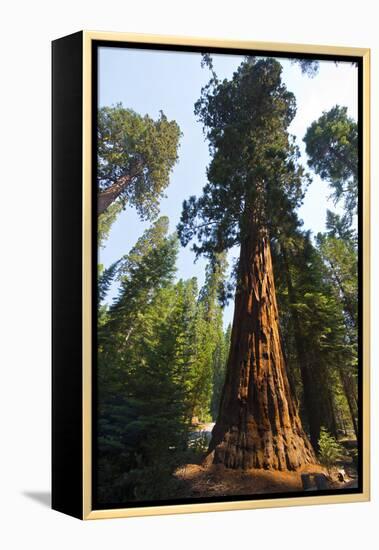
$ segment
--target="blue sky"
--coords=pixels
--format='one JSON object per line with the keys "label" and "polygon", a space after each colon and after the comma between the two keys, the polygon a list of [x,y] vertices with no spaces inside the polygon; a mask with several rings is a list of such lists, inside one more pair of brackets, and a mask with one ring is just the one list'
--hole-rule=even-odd
{"label": "blue sky", "polygon": [[[163,111],[169,119],[177,120],[183,134],[179,150],[179,160],[172,173],[169,186],[161,203],[160,212],[170,218],[170,230],[174,231],[180,217],[183,200],[194,194],[199,196],[206,181],[206,168],[210,161],[208,146],[203,136],[201,123],[197,121],[193,113],[194,104],[199,97],[201,88],[209,79],[209,71],[200,67],[201,54],[179,52],[149,51],[107,47],[99,49],[98,94],[100,106],[110,106],[120,102],[126,107],[155,118]],[[312,79],[302,74],[299,66],[285,59],[280,59],[283,69],[283,79],[288,89],[296,95],[297,113],[289,129],[296,137],[301,153],[301,161],[306,167],[306,156],[302,139],[309,125],[325,111],[337,104],[347,106],[349,115],[356,119],[358,103],[357,69],[351,63],[320,62],[320,72]],[[99,252],[99,262],[107,266],[128,252],[149,225],[148,221],[141,223],[133,208],[125,208],[112,227],[106,246]],[[326,209],[338,210],[330,199],[327,184],[310,171],[313,180],[298,215],[304,220],[304,228],[312,230],[314,234],[325,229]],[[195,257],[188,246],[179,251],[177,278],[197,277],[200,287],[204,280],[205,260],[201,258],[194,264]],[[232,55],[213,55],[214,66],[219,78],[230,78],[243,58]],[[233,313],[233,302],[224,310],[224,324],[231,322]],[[118,291],[114,286],[109,295],[109,301]],[[229,256],[236,255],[235,249]]]}

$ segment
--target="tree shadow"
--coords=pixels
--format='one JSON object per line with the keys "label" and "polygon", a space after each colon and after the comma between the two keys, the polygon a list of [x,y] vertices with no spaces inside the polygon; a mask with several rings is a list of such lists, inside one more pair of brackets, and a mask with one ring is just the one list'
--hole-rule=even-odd
{"label": "tree shadow", "polygon": [[46,507],[51,507],[51,492],[45,491],[24,491],[21,493],[25,496]]}

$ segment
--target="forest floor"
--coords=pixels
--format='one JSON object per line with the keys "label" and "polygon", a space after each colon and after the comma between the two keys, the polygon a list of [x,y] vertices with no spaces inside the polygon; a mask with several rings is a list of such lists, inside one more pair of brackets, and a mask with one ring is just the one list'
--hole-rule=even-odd
{"label": "forest floor", "polygon": [[[195,497],[203,497],[279,493],[304,491],[300,474],[308,473],[310,474],[319,473],[327,474],[326,469],[319,465],[309,465],[297,472],[283,471],[273,471],[258,469],[238,470],[230,469],[218,464],[189,464],[177,470],[175,476],[185,484],[187,496]],[[354,479],[343,483],[334,480],[329,487],[333,489],[342,489],[354,486]]]}
{"label": "forest floor", "polygon": [[[329,476],[327,469],[319,464],[308,465],[295,472],[287,471],[278,471],[257,469],[239,470],[230,469],[218,464],[212,464],[203,458],[197,457],[196,463],[187,464],[176,471],[174,476],[183,484],[183,494],[190,497],[204,497],[261,494],[274,493],[303,492],[302,474],[324,474],[328,479],[329,489],[338,489],[353,488],[357,486],[356,470],[352,465],[351,460],[341,461],[337,466],[333,475]],[[195,426],[190,438],[192,444],[201,443],[206,448],[211,437],[211,433],[214,423],[208,423]],[[337,469],[343,469],[345,473],[345,482],[337,482]],[[344,442],[349,443],[346,447],[355,447],[356,441]]]}

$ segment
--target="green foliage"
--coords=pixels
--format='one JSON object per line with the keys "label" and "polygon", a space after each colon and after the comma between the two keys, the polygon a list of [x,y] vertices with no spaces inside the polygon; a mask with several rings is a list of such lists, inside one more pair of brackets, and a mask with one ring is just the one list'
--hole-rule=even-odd
{"label": "green foliage", "polygon": [[[296,112],[295,99],[282,82],[280,64],[274,59],[246,58],[230,80],[218,80],[210,55],[202,58],[213,74],[194,109],[204,126],[212,157],[203,194],[185,201],[178,233],[183,246],[196,239],[194,251],[209,258],[204,285],[199,290],[196,278],[175,281],[178,236],[168,234],[168,218],[157,218],[125,256],[98,274],[99,313],[98,318],[98,499],[105,503],[174,498],[180,493],[180,485],[173,473],[195,455],[202,455],[208,443],[204,434],[192,446],[189,436],[193,417],[205,422],[217,418],[229,352],[231,329],[223,330],[221,303],[230,290],[225,280],[227,250],[242,241],[251,232],[251,221],[268,230],[271,241],[284,352],[305,428],[310,431],[321,462],[330,469],[340,457],[341,449],[334,437],[341,427],[348,432],[357,425],[357,245],[349,211],[342,216],[327,213],[327,230],[313,241],[310,233],[303,232],[295,211],[302,202],[308,178],[298,161],[299,152],[287,129]],[[102,109],[99,114],[99,160],[100,192],[105,191],[127,173],[134,179],[99,218],[99,237],[103,243],[115,218],[126,203],[133,205],[142,218],[153,218],[177,157],[179,128],[162,114],[157,122],[119,106]],[[354,204],[354,171],[343,172],[331,153],[335,150],[346,152],[354,140],[353,123],[338,106],[307,130],[310,165],[332,184],[337,199],[343,195],[350,204]],[[103,303],[111,284],[116,280],[120,291],[111,305]],[[303,68],[310,73],[318,68],[310,63]],[[322,141],[328,151],[320,159]]]}
{"label": "green foliage", "polygon": [[309,127],[304,138],[307,154],[309,158],[308,163],[311,168],[331,185],[336,202],[343,197],[345,201],[346,212],[351,214],[357,207],[358,165],[358,127],[356,122],[347,115],[347,108],[336,105],[329,112],[324,112],[320,118]]}
{"label": "green foliage", "polygon": [[112,263],[108,268],[104,270],[99,274],[98,279],[98,302],[99,304],[104,300],[115,277],[120,261],[115,261],[117,262]]}
{"label": "green foliage", "polygon": [[142,461],[134,468],[121,475],[115,486],[106,489],[109,499],[116,498],[116,502],[126,502],[132,500],[144,501],[155,500],[166,500],[168,497],[173,498],[181,496],[183,491],[180,483],[172,474],[174,468],[180,464],[180,461],[174,460],[166,460],[166,462],[156,462],[150,466],[144,466]]}
{"label": "green foliage", "polygon": [[215,335],[222,327],[221,309],[217,302],[217,286],[223,272],[209,269],[205,286],[199,294],[196,279],[173,281],[177,252],[177,237],[168,235],[168,220],[162,216],[145,232],[127,256],[103,272],[99,280],[99,292],[103,291],[116,271],[121,283],[118,298],[103,313],[98,328],[98,425],[99,499],[108,503],[117,496],[118,500],[165,498],[169,495],[175,496],[177,488],[173,473],[178,466],[187,460],[188,433],[192,417],[196,415],[205,421],[209,419],[212,385],[213,354],[216,346]]}
{"label": "green foliage", "polygon": [[[177,250],[176,237],[167,236],[168,220],[162,217],[149,229],[132,250],[120,263],[122,281],[118,298],[107,312],[107,322],[99,326],[98,375],[98,408],[99,495],[101,499],[110,499],[113,491],[133,499],[139,490],[143,493],[146,489],[140,488],[131,480],[137,470],[146,468],[149,472],[163,463],[168,469],[173,465],[172,450],[183,446],[185,440],[184,403],[180,365],[174,361],[175,349],[175,334],[170,325],[170,313],[175,304],[176,296],[172,286]],[[130,475],[125,477],[127,471]]]}
{"label": "green foliage", "polygon": [[349,451],[349,455],[351,456],[354,466],[358,469],[360,461],[360,459],[358,449],[354,448]]}
{"label": "green foliage", "polygon": [[[343,216],[327,211],[327,233],[317,235],[316,244],[325,268],[324,280],[329,287],[331,300],[339,305],[342,311],[344,330],[344,340],[336,350],[340,352],[338,368],[340,380],[350,413],[356,435],[358,435],[358,391],[357,387],[358,367],[357,347],[358,285],[358,257],[356,232],[352,228],[353,215],[356,211],[358,195],[358,127],[356,122],[347,115],[347,108],[336,105],[328,112],[324,112],[321,117],[309,127],[304,139],[309,160],[309,164],[332,188],[335,200],[344,199],[345,212]],[[338,398],[338,384],[333,384],[334,399]]]}
{"label": "green foliage", "polygon": [[340,377],[352,420],[355,434],[358,435],[358,333],[357,329],[358,321],[358,255],[356,235],[337,215],[329,219],[328,230],[327,234],[318,234],[316,241],[318,250],[323,260],[325,268],[325,279],[331,288],[332,300],[339,303],[342,313],[344,328],[344,337],[340,355],[339,368]]}
{"label": "green foliage", "polygon": [[111,107],[104,107],[98,110],[98,169],[98,187],[100,196],[116,185],[121,185],[112,200],[112,204],[117,198],[117,205],[112,207],[111,211],[100,220],[100,239],[106,237],[112,222],[118,213],[127,203],[134,206],[142,219],[151,219],[157,215],[159,201],[169,182],[169,176],[177,160],[177,152],[181,133],[176,121],[169,121],[162,111],[156,121],[147,115],[142,116],[129,109],[124,108],[121,103]]}
{"label": "green foliage", "polygon": [[348,213],[341,216],[327,209],[326,218],[326,227],[328,236],[344,240],[348,242],[356,247],[357,243],[357,237],[356,232],[352,229],[351,224],[351,217]]}
{"label": "green foliage", "polygon": [[296,112],[295,98],[286,88],[281,79],[281,65],[274,59],[247,58],[235,72],[232,79],[220,82],[212,78],[209,84],[203,88],[201,96],[195,106],[195,113],[203,123],[212,156],[212,160],[208,169],[208,181],[200,198],[193,196],[183,203],[183,209],[178,231],[182,245],[186,246],[192,239],[197,238],[193,248],[197,255],[203,254],[213,260],[216,255],[241,242],[248,230],[253,210],[260,223],[274,233],[303,199],[303,187],[308,181],[302,167],[298,164],[299,152],[287,129]]}
{"label": "green foliage", "polygon": [[[275,277],[278,284],[279,304],[284,349],[288,358],[289,373],[296,391],[305,423],[311,431],[313,445],[317,447],[321,424],[325,425],[335,434],[337,430],[336,407],[337,392],[340,388],[345,366],[355,364],[354,346],[346,337],[346,318],[340,294],[336,289],[336,280],[330,277],[325,253],[313,246],[310,234],[303,233],[296,212],[302,201],[309,178],[298,162],[299,152],[287,129],[296,112],[295,98],[286,88],[281,79],[281,67],[277,60],[246,58],[230,80],[220,81],[215,74],[211,58],[202,60],[211,69],[212,77],[195,106],[195,112],[203,124],[212,157],[208,172],[208,181],[200,198],[190,197],[184,204],[178,231],[182,246],[194,240],[193,249],[197,255],[203,254],[213,262],[221,252],[241,243],[254,228],[265,228],[269,232],[274,258]],[[329,215],[329,231],[339,232],[339,249],[351,236],[350,219]],[[211,412],[215,418],[220,389],[215,394]],[[353,402],[357,394],[349,378],[350,396]],[[336,165],[330,171],[335,186],[338,170]],[[331,114],[336,117],[347,114],[337,109]],[[341,271],[348,267],[341,261]],[[220,344],[216,350],[220,355]]]}
{"label": "green foliage", "polygon": [[328,276],[333,284],[335,294],[342,302],[347,319],[351,327],[357,327],[358,303],[358,255],[355,243],[351,238],[342,239],[332,235],[336,233],[331,232],[330,234],[318,234],[317,238],[318,248],[328,270]]}
{"label": "green foliage", "polygon": [[[176,270],[175,264],[178,246],[176,235],[166,236],[168,229],[168,221],[167,217],[161,217],[142,236],[127,256],[120,260],[118,267],[118,271],[121,282],[118,300],[110,307],[110,320],[106,329],[110,338],[116,338],[120,331],[124,332],[122,339],[131,332],[137,329],[139,320],[138,313],[150,304],[158,290],[166,286],[172,281]],[[101,343],[101,334],[98,339]]]}
{"label": "green foliage", "polygon": [[342,446],[338,443],[334,437],[333,438],[323,426],[320,433],[319,444],[318,446],[319,448],[318,456],[320,463],[324,465],[328,469],[329,473],[333,466],[335,466],[337,461],[343,458],[344,452]]}
{"label": "green foliage", "polygon": [[197,380],[193,388],[193,394],[199,403],[193,407],[193,416],[198,416],[201,420],[206,421],[213,417],[213,408],[215,389],[215,373],[220,370],[218,375],[222,376],[221,372],[225,367],[226,358],[220,355],[220,346],[223,346],[224,340],[222,317],[222,310],[217,299],[224,279],[227,266],[225,255],[220,255],[215,263],[207,265],[206,278],[204,286],[199,293],[197,325],[196,329],[198,338],[198,349],[196,361],[197,365]]}
{"label": "green foliage", "polygon": [[108,207],[103,213],[98,216],[98,246],[102,248],[104,247],[109,235],[111,228],[117,217],[120,212],[122,211],[123,207],[121,200],[117,200]]}
{"label": "green foliage", "polygon": [[[304,233],[297,227],[288,225],[286,233],[281,235],[280,246],[272,245],[276,278],[277,294],[281,317],[282,333],[290,376],[297,396],[300,401],[304,424],[308,427],[313,445],[317,448],[320,431],[322,424],[335,436],[338,429],[350,429],[355,420],[355,406],[348,413],[347,391],[353,405],[357,398],[357,388],[354,382],[356,365],[356,348],[354,340],[350,338],[343,301],[334,280],[330,275],[328,266],[318,246],[314,246],[309,233]],[[342,405],[345,414],[340,414]],[[345,242],[339,239],[339,243]]]}
{"label": "green foliage", "polygon": [[298,64],[301,70],[302,74],[304,74],[311,78],[313,78],[318,74],[319,70],[319,63],[317,60],[300,58],[302,59],[292,59],[292,63],[294,64]]}
{"label": "green foliage", "polygon": [[216,344],[213,356],[213,388],[211,404],[211,415],[213,420],[216,420],[218,415],[222,391],[225,379],[227,362],[229,353],[231,334],[231,325],[229,324],[225,333],[223,332],[222,327],[219,327],[216,336]]}
{"label": "green foliage", "polygon": [[354,426],[352,423],[352,414],[355,414],[355,411],[350,411],[349,402],[347,398],[347,388],[345,389],[340,371],[334,370],[331,380],[335,409],[337,428],[337,437],[345,437],[354,438]]}

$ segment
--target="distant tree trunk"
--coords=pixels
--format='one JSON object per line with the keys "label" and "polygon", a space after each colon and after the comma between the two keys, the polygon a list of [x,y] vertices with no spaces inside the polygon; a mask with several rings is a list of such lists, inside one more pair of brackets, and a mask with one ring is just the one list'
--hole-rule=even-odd
{"label": "distant tree trunk", "polygon": [[213,461],[232,468],[259,468],[285,470],[295,470],[305,464],[316,462],[312,447],[302,427],[301,421],[290,390],[280,338],[278,313],[269,239],[267,231],[252,224],[250,234],[241,241],[238,282],[235,298],[235,308],[226,377],[217,421],[212,433],[209,451],[214,453]]}
{"label": "distant tree trunk", "polygon": [[[308,420],[310,439],[313,448],[317,451],[321,427],[325,426],[331,434],[336,435],[336,424],[334,414],[333,401],[324,379],[320,379],[320,373],[318,369],[313,368],[309,360],[302,332],[301,323],[299,316],[295,308],[291,306],[291,314],[297,357],[299,362],[301,379],[303,390],[303,406]],[[286,249],[282,245],[282,255],[290,305],[293,306],[297,303],[297,299],[289,267]]]}
{"label": "distant tree trunk", "polygon": [[346,372],[341,366],[339,372],[342,383],[347,401],[355,434],[357,438],[359,431],[358,422],[358,409],[356,397],[357,393],[356,387],[356,383],[351,373]]}

